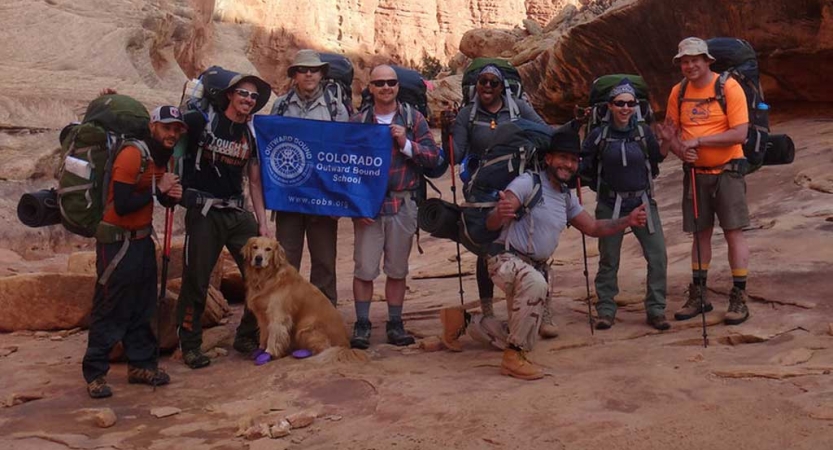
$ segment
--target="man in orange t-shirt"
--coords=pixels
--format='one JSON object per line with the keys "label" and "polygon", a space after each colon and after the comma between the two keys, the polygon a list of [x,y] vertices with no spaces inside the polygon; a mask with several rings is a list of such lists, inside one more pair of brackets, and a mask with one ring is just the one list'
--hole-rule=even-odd
{"label": "man in orange t-shirt", "polygon": [[[724,321],[728,325],[740,324],[748,318],[746,280],[748,271],[749,249],[742,231],[750,222],[746,197],[746,186],[742,171],[745,161],[742,145],[746,138],[749,121],[745,95],[741,86],[730,76],[724,86],[726,113],[716,99],[715,88],[719,75],[711,70],[710,65],[716,60],[709,54],[707,43],[694,36],[681,41],[673,63],[679,65],[687,85],[680,100],[681,82],[672,89],[666,109],[666,123],[659,127],[663,148],[671,151],[687,164],[694,166],[698,215],[695,225],[693,197],[691,190],[690,170],[685,171],[683,203],[683,228],[685,232],[695,232],[692,247],[692,263],[693,281],[689,288],[689,297],[683,308],[675,313],[676,320],[686,320],[714,309],[706,297],[707,272],[711,258],[711,242],[716,214],[729,248],[728,255],[734,283]],[[704,300],[701,308],[701,294]]]}
{"label": "man in orange t-shirt", "polygon": [[162,106],[152,112],[149,128],[150,136],[142,141],[129,141],[118,151],[113,164],[104,215],[96,234],[96,266],[98,278],[95,289],[87,349],[82,364],[83,375],[87,383],[88,394],[93,398],[111,397],[112,391],[105,379],[109,366],[109,355],[113,347],[121,340],[128,362],[128,382],[155,385],[166,385],[171,378],[157,366],[157,339],[149,323],[156,309],[157,289],[157,270],[155,245],[151,237],[152,231],[153,195],[165,206],[173,206],[182,197],[182,188],[176,175],[166,170],[174,146],[186,129],[179,110],[172,106]]}

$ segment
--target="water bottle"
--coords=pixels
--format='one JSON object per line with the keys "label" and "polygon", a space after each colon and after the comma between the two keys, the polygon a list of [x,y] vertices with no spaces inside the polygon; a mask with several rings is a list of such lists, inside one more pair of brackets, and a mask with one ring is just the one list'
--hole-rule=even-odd
{"label": "water bottle", "polygon": [[768,127],[769,125],[769,121],[768,117],[770,106],[763,102],[759,102],[756,107],[756,117],[755,124]]}

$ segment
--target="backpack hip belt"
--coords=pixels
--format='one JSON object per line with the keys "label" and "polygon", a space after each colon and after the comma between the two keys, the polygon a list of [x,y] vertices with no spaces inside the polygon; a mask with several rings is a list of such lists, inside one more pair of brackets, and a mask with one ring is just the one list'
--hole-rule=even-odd
{"label": "backpack hip belt", "polygon": [[105,285],[116,268],[126,254],[132,240],[143,239],[152,235],[154,231],[152,225],[147,226],[136,230],[129,230],[104,222],[100,222],[95,237],[98,243],[103,244],[109,244],[122,242],[120,249],[99,277],[98,284]]}
{"label": "backpack hip belt", "polygon": [[622,203],[625,198],[640,198],[645,206],[647,226],[650,235],[656,231],[653,223],[650,200],[650,189],[645,189],[645,190],[618,192],[609,190],[607,196],[611,198],[615,198],[612,219],[614,220],[620,217]]}
{"label": "backpack hip belt", "polygon": [[737,172],[743,175],[745,174],[749,167],[748,162],[745,158],[732,159],[728,163],[721,165],[708,167],[704,166],[695,166],[695,172],[700,173],[708,173],[712,171],[720,170],[722,172],[730,171],[731,172]]}
{"label": "backpack hip belt", "polygon": [[201,214],[205,217],[210,209],[233,209],[243,211],[245,204],[245,197],[242,195],[225,198],[218,198],[209,193],[188,187],[183,194],[181,203],[184,207],[189,209],[194,208],[201,208]]}
{"label": "backpack hip belt", "polygon": [[542,261],[533,258],[509,245],[502,243],[494,242],[488,246],[487,252],[488,256],[493,257],[503,253],[510,253],[531,266],[535,269],[543,274],[547,272],[547,267],[548,265],[546,260]]}

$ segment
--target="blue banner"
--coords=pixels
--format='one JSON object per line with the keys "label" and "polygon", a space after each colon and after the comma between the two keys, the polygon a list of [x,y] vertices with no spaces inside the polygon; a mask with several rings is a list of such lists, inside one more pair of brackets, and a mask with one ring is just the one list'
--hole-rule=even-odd
{"label": "blue banner", "polygon": [[258,115],[253,119],[259,153],[263,189],[266,209],[272,210],[343,217],[375,217],[379,212],[386,192],[391,155],[392,139],[388,125],[320,121],[274,116]]}

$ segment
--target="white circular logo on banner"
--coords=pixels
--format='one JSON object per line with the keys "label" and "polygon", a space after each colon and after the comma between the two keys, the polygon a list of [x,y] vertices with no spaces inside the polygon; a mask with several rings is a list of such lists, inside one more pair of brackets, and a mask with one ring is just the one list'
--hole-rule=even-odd
{"label": "white circular logo on banner", "polygon": [[310,162],[312,158],[311,152],[305,142],[292,136],[279,136],[272,140],[264,151],[267,159],[265,162],[270,179],[275,183],[284,186],[297,186],[308,180],[313,166]]}

